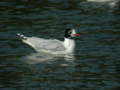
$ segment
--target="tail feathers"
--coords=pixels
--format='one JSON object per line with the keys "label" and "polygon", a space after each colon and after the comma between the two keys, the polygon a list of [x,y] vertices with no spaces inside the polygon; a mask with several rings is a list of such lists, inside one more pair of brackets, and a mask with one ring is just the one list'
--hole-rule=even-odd
{"label": "tail feathers", "polygon": [[27,40],[27,36],[26,38],[23,34],[17,33],[18,38],[21,40]]}

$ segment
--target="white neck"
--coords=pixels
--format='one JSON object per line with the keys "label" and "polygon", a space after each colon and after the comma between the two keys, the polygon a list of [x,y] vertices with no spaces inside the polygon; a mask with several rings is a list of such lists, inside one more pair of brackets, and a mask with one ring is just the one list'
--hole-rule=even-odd
{"label": "white neck", "polygon": [[74,52],[75,42],[73,39],[65,38],[64,41],[64,45],[66,49],[66,53],[67,52],[69,53]]}

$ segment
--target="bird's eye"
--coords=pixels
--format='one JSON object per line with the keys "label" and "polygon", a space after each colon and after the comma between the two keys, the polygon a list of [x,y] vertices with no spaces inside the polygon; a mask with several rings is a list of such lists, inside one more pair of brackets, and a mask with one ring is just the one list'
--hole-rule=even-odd
{"label": "bird's eye", "polygon": [[71,31],[67,33],[69,34],[73,33],[71,32]]}

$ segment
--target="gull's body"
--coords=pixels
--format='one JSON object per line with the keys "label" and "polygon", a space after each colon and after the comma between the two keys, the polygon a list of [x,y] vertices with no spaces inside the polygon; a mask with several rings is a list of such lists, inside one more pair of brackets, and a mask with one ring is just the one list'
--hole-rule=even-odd
{"label": "gull's body", "polygon": [[79,34],[76,34],[75,30],[73,30],[69,29],[68,31],[72,31],[71,32],[69,36],[67,31],[66,32],[65,36],[64,41],[62,41],[55,39],[46,39],[35,37],[27,37],[23,35],[19,34],[17,34],[21,39],[22,41],[30,46],[36,50],[36,51],[41,52],[45,52],[53,54],[64,54],[73,53],[74,51],[75,46],[75,42],[73,38],[70,37],[75,37],[71,35],[76,35],[76,36]]}

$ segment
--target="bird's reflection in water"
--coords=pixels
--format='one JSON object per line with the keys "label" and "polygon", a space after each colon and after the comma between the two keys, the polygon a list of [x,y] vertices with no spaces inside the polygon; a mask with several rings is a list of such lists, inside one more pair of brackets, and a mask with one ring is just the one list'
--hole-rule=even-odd
{"label": "bird's reflection in water", "polygon": [[55,54],[57,55],[45,53],[32,53],[30,54],[25,56],[21,58],[22,61],[28,64],[33,64],[46,63],[50,63],[48,64],[55,62],[62,62],[61,64],[62,66],[66,66],[69,64],[67,62],[71,63],[70,62],[72,63],[75,59],[74,55],[73,54],[65,55],[59,55]]}

